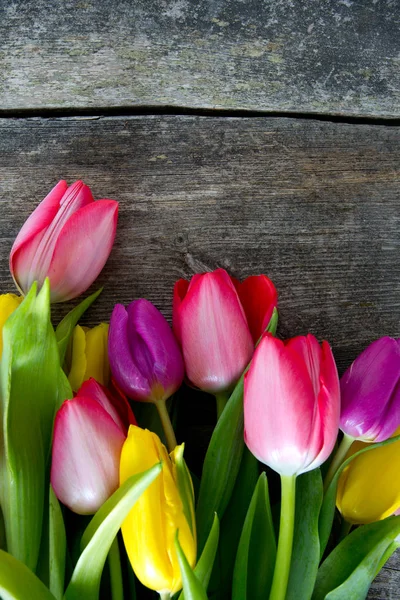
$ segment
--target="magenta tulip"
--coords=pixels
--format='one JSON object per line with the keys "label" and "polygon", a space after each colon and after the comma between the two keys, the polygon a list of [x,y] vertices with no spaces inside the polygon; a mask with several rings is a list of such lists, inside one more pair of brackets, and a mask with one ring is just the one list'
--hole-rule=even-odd
{"label": "magenta tulip", "polygon": [[342,408],[340,422],[340,427],[347,436],[367,442],[381,442],[389,438],[400,425],[400,340],[384,337],[372,343],[364,350],[347,370],[341,379]]}
{"label": "magenta tulip", "polygon": [[127,309],[118,303],[115,307],[110,320],[108,348],[109,352],[109,360],[112,374],[118,385],[127,396],[137,401],[160,402],[164,401],[169,397],[180,387],[184,376],[184,368],[183,361],[179,346],[167,321],[157,308],[145,299],[138,299],[130,304]]}
{"label": "magenta tulip", "polygon": [[196,386],[205,391],[218,394],[232,388],[241,375],[252,356],[255,343],[267,326],[277,301],[276,289],[271,281],[264,275],[249,277],[242,284],[232,279],[225,270],[219,269],[213,272],[193,276],[191,281],[179,280],[175,285],[173,319],[174,330],[181,344],[188,378]]}
{"label": "magenta tulip", "polygon": [[117,223],[118,203],[112,200],[94,200],[89,187],[78,181],[69,187],[65,181],[60,181],[39,205],[24,224],[15,241],[10,254],[10,270],[18,288],[26,294],[35,280],[41,285],[48,276],[50,280],[52,302],[66,301],[76,297],[86,290],[94,281],[104,266],[111,251],[115,236]]}
{"label": "magenta tulip", "polygon": [[269,334],[265,334],[256,350],[249,370],[245,376],[244,400],[245,440],[251,452],[262,462],[281,474],[287,476],[298,475],[316,468],[326,460],[334,447],[338,432],[340,409],[340,393],[338,375],[334,359],[329,345],[325,342],[320,346],[314,336],[296,337],[284,343]]}
{"label": "magenta tulip", "polygon": [[111,392],[92,379],[83,384],[75,398],[64,402],[58,412],[55,419],[52,453],[51,482],[57,498],[77,514],[94,514],[117,488],[119,484],[119,466],[121,451],[126,438],[129,424],[137,424],[126,398],[116,392]]}

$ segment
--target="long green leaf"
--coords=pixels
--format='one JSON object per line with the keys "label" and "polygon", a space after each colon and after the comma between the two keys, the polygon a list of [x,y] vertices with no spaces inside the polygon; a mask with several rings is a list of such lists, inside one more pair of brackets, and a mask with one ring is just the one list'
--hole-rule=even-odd
{"label": "long green leaf", "polygon": [[332,479],[332,480],[326,491],[323,501],[320,514],[319,521],[320,553],[320,559],[323,556],[330,536],[335,512],[337,488],[340,475],[350,462],[360,455],[366,452],[374,451],[376,448],[400,441],[400,434],[383,442],[371,444],[365,448],[355,453],[342,463]]}
{"label": "long green leaf", "polygon": [[95,292],[81,302],[65,316],[56,328],[56,337],[59,350],[61,364],[63,364],[67,347],[75,326],[76,326],[79,320],[85,312],[97,298],[101,293],[103,288],[101,288]]}
{"label": "long green leaf", "polygon": [[194,491],[190,473],[183,456],[184,448],[184,444],[178,446],[175,455],[175,467],[180,498],[182,499],[183,511],[192,533],[195,531],[194,496]]}
{"label": "long green leaf", "polygon": [[233,579],[232,600],[263,600],[268,597],[273,577],[276,554],[276,543],[270,507],[268,484],[266,474],[262,473],[257,482],[244,524],[238,548],[234,570]]}
{"label": "long green leaf", "polygon": [[50,485],[49,503],[50,507],[49,512],[49,588],[57,600],[62,600],[64,592],[65,569],[67,544],[65,527],[62,513],[60,505],[51,486]]}
{"label": "long green leaf", "polygon": [[220,541],[218,551],[218,556],[215,562],[213,574],[211,580],[210,589],[213,585],[218,589],[221,599],[231,600],[232,596],[232,581],[235,562],[238,546],[244,523],[255,487],[259,476],[259,467],[257,459],[249,452],[246,446],[243,453],[240,467],[231,498],[221,523]]}
{"label": "long green leaf", "polygon": [[[218,516],[215,513],[213,524],[206,543],[200,558],[197,563],[194,569],[194,573],[206,591],[208,586],[210,579],[217,551],[220,531]],[[180,593],[179,600],[185,600],[184,592]]]}
{"label": "long green leaf", "polygon": [[196,512],[199,550],[201,551],[204,546],[207,535],[211,527],[214,513],[217,513],[220,521],[229,501],[239,469],[244,447],[243,432],[243,376],[242,376],[230,398],[218,422],[211,438],[204,462],[199,494],[198,504]]}
{"label": "long green leaf", "polygon": [[323,486],[320,468],[296,477],[296,495],[295,524],[290,574],[286,596],[286,600],[307,600],[311,598],[318,570],[320,555],[319,533],[318,529],[319,517],[323,496]]}
{"label": "long green leaf", "polygon": [[[244,386],[244,373],[239,380],[213,432],[204,462],[196,514],[198,537],[198,547],[201,552],[212,524],[214,513],[218,514],[219,519],[221,520],[230,499],[240,467],[244,446],[243,394]],[[266,330],[274,335],[278,322],[278,311],[274,309],[270,322]]]}
{"label": "long green leaf", "polygon": [[25,299],[7,321],[3,330],[3,352],[0,371],[1,423],[0,433],[3,450],[0,454],[0,473],[1,477],[0,496],[5,524],[8,552],[23,562],[34,571],[37,563],[42,532],[42,524],[44,505],[47,501],[48,481],[47,461],[50,454],[53,422],[59,403],[59,386],[62,376],[56,339],[50,320],[50,291],[47,279],[37,296],[35,283]]}
{"label": "long green leaf", "polygon": [[132,507],[146,489],[158,476],[162,468],[161,464],[156,464],[150,469],[141,474],[132,476],[108,499],[94,516],[87,528],[82,538],[82,546],[83,550],[76,566],[64,597],[67,600],[98,600],[101,576],[110,548],[117,533]]}
{"label": "long green leaf", "polygon": [[206,590],[199,580],[190,566],[182,549],[179,542],[179,533],[178,531],[175,540],[175,546],[182,578],[183,590],[185,596],[185,600],[207,600]]}
{"label": "long green leaf", "polygon": [[0,597],[4,600],[55,600],[55,598],[35,574],[21,562],[6,552],[0,550]]}
{"label": "long green leaf", "polygon": [[330,554],[319,569],[312,600],[360,600],[366,597],[370,585],[375,576],[382,557],[390,547],[394,550],[393,540],[400,534],[400,517],[389,517],[387,519],[359,527],[342,541]]}

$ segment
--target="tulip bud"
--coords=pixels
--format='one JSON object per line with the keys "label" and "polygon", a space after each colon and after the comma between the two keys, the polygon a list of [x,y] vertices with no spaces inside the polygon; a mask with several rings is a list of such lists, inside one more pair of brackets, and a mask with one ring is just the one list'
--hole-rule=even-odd
{"label": "tulip bud", "polygon": [[255,352],[250,368],[245,376],[244,389],[244,406],[245,440],[251,452],[262,462],[284,476],[298,475],[316,468],[326,460],[334,447],[338,431],[340,404],[340,394],[337,370],[330,347],[325,340],[320,347],[314,336],[299,337],[283,342],[265,333]]}
{"label": "tulip bud", "polygon": [[99,383],[107,387],[110,381],[110,371],[108,357],[108,324],[103,323],[91,329],[77,325],[74,330],[71,342],[71,350],[69,360],[70,367],[68,377],[72,389],[76,392],[81,386],[84,381],[93,378]]}
{"label": "tulip bud", "polygon": [[372,343],[364,350],[347,370],[341,379],[341,385],[342,407],[340,421],[340,427],[347,436],[367,442],[379,442],[388,439],[400,424],[400,340],[396,340],[389,337],[384,337]]}
{"label": "tulip bud", "polygon": [[[398,475],[400,470],[400,442],[394,442],[387,445],[373,449],[353,459],[339,477],[337,493],[337,507],[346,521],[357,525],[369,523],[384,519],[400,510],[400,488]],[[368,445],[361,442],[355,442],[348,453],[346,459]],[[395,434],[400,436],[400,427]]]}
{"label": "tulip bud", "polygon": [[[179,542],[190,565],[194,567],[196,559],[196,535],[194,517],[190,524],[185,515],[184,505],[179,492],[176,464],[183,447],[177,446],[170,456],[155,433],[132,426],[122,450],[120,468],[120,485],[131,476],[143,472],[162,460],[162,473],[147,489],[136,502],[122,526],[122,531],[125,547],[134,572],[143,585],[162,594],[174,594],[182,588],[182,582],[178,559],[175,548],[175,539],[177,531],[179,532]],[[194,516],[193,502],[189,512]],[[189,487],[191,486],[190,476],[187,474]]]}
{"label": "tulip bud", "polygon": [[14,294],[9,293],[0,295],[0,359],[1,359],[3,347],[2,330],[4,325],[8,318],[16,309],[22,301],[24,297],[19,297]]}
{"label": "tulip bud", "polygon": [[109,358],[112,375],[118,385],[127,396],[138,401],[159,402],[165,401],[169,397],[180,387],[184,376],[184,368],[181,353],[177,342],[165,318],[150,302],[144,299],[140,299],[131,303],[127,309],[120,304],[116,305],[111,316],[109,332]]}
{"label": "tulip bud", "polygon": [[231,389],[239,378],[250,360],[254,350],[254,345],[267,326],[277,302],[277,294],[273,283],[264,275],[250,277],[242,283],[232,279],[225,270],[219,269],[213,272],[193,276],[191,281],[180,280],[175,284],[174,293],[173,321],[174,331],[181,343],[187,375],[191,382],[201,389],[215,394]]}
{"label": "tulip bud", "polygon": [[122,447],[126,438],[128,426],[136,421],[125,397],[112,393],[94,380],[91,379],[83,384],[75,398],[64,402],[57,413],[55,420],[52,452],[51,483],[57,497],[73,511],[79,514],[94,514],[100,507],[119,486],[119,464]]}
{"label": "tulip bud", "polygon": [[100,273],[109,255],[115,238],[117,219],[118,203],[112,200],[99,200],[95,202],[88,186],[79,181],[68,187],[66,181],[60,181],[29,217],[16,238],[10,254],[10,271],[18,288],[26,294],[35,280],[41,286],[47,276],[50,280],[51,292],[51,302],[57,302],[69,300],[78,296],[90,286]]}

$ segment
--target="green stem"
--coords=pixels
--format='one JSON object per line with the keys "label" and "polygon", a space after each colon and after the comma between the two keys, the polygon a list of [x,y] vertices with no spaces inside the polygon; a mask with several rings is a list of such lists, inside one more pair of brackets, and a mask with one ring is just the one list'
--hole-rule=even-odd
{"label": "green stem", "polygon": [[175,434],[166,405],[166,401],[156,401],[155,404],[157,408],[160,418],[165,436],[167,443],[168,449],[171,453],[177,445]]}
{"label": "green stem", "polygon": [[279,537],[275,567],[270,595],[269,600],[285,600],[290,570],[293,540],[295,509],[296,479],[296,475],[288,476],[281,475],[281,507]]}
{"label": "green stem", "polygon": [[110,573],[110,577],[111,595],[112,600],[124,600],[124,595],[122,573],[119,548],[118,543],[118,539],[119,538],[115,537],[110,549],[108,556],[108,561]]}
{"label": "green stem", "polygon": [[324,492],[326,492],[329,486],[337,471],[341,465],[344,461],[347,453],[349,449],[354,441],[354,439],[346,434],[344,434],[343,438],[331,462],[327,473],[324,482]]}
{"label": "green stem", "polygon": [[226,391],[222,391],[215,394],[217,411],[217,421],[218,421],[230,397],[230,393]]}
{"label": "green stem", "polygon": [[171,596],[169,592],[161,592],[159,593],[160,597],[160,600],[170,600]]}

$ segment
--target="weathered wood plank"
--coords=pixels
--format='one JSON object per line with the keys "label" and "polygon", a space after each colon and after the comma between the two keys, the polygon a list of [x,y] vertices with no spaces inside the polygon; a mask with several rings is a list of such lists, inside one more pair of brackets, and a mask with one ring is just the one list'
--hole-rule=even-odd
{"label": "weathered wood plank", "polygon": [[167,106],[302,112],[395,117],[400,115],[399,6],[397,0],[336,0],[297,2],[290,0],[256,0],[247,3],[242,0],[119,0],[83,1],[65,0],[26,2],[22,0],[0,1],[0,108],[7,109]]}
{"label": "weathered wood plank", "polygon": [[[304,120],[263,118],[247,119],[191,117],[117,117],[92,119],[0,119],[0,288],[2,292],[14,289],[7,267],[8,251],[24,219],[58,179],[85,179],[97,197],[114,197],[121,202],[119,229],[115,248],[100,279],[105,291],[86,317],[89,325],[108,318],[116,300],[125,303],[142,296],[149,298],[170,318],[172,287],[177,278],[221,266],[240,278],[263,271],[275,281],[280,293],[280,334],[289,336],[310,331],[331,342],[341,371],[372,340],[386,334],[400,337],[399,187],[400,129],[395,127],[344,124]],[[397,556],[373,586],[371,598],[399,598],[400,562]],[[65,312],[66,306],[59,306],[56,314]]]}

